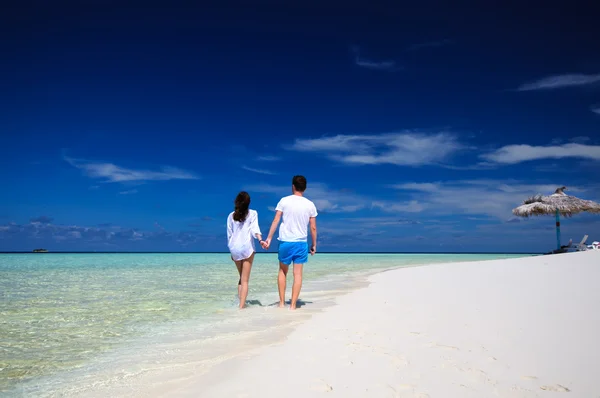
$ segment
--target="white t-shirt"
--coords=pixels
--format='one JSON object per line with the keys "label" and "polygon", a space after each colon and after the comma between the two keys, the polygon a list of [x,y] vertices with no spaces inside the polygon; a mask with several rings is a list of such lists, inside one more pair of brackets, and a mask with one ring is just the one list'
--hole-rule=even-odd
{"label": "white t-shirt", "polygon": [[279,228],[279,235],[278,240],[285,242],[298,242],[307,241],[307,227],[309,222],[309,218],[318,216],[316,208],[313,202],[303,196],[293,195],[289,195],[280,200],[276,207],[276,211],[282,211],[282,222]]}
{"label": "white t-shirt", "polygon": [[234,221],[233,216],[234,212],[230,213],[227,219],[227,229],[228,247],[233,259],[237,261],[249,258],[255,251],[255,246],[254,239],[256,234],[261,234],[258,223],[258,215],[256,211],[250,209],[244,222]]}

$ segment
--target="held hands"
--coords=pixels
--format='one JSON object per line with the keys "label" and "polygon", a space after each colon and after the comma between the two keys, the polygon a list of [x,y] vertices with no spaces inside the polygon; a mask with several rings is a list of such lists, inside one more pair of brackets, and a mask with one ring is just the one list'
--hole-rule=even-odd
{"label": "held hands", "polygon": [[270,239],[268,239],[263,241],[261,240],[260,242],[261,246],[264,250],[268,250],[270,246]]}

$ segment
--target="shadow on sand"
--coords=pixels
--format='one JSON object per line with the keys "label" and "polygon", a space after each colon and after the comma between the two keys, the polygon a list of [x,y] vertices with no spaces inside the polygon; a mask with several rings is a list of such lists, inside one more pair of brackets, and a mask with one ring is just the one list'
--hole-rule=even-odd
{"label": "shadow on sand", "polygon": [[[279,302],[271,303],[273,304],[264,305],[258,300],[247,300],[246,302],[246,306],[251,307],[251,306],[270,307],[278,306]],[[307,304],[311,304],[314,302],[310,301],[306,301],[299,299],[298,300],[295,307],[300,308]],[[291,304],[291,300],[287,300],[285,304],[288,306]]]}

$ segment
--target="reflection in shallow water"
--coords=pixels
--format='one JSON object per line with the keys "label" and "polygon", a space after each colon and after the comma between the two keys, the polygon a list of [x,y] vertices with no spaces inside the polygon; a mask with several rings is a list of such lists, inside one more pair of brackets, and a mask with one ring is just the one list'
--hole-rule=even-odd
{"label": "reflection in shallow water", "polygon": [[[304,313],[291,318],[277,308],[278,298],[276,290],[277,255],[260,253],[256,256],[251,275],[248,310],[236,310],[237,272],[228,254],[51,254],[47,255],[11,254],[0,255],[0,340],[2,344],[0,359],[0,392],[17,395],[30,391],[39,396],[51,390],[65,388],[65,380],[73,381],[79,369],[82,385],[115,383],[121,377],[129,377],[152,370],[134,371],[146,359],[159,368],[185,363],[182,347],[195,347],[203,353],[194,352],[190,360],[198,362],[198,356],[206,358],[205,363],[193,365],[197,369],[215,364],[218,356],[225,358],[232,344],[255,344],[265,341],[265,331],[285,329],[327,304],[337,295],[357,286],[366,273],[393,267],[454,261],[469,261],[516,256],[472,255],[319,254],[311,258],[305,267],[302,306]],[[129,367],[130,373],[119,374],[115,367],[119,364]],[[71,386],[70,396],[83,391]],[[289,294],[292,276],[290,272],[288,287]]]}

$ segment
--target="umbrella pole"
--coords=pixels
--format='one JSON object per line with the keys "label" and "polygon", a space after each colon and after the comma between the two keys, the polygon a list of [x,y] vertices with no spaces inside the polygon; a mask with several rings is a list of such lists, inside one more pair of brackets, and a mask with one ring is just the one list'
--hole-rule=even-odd
{"label": "umbrella pole", "polygon": [[556,217],[556,229],[557,245],[557,249],[559,249],[559,251],[561,247],[561,243],[560,224],[560,214],[558,208],[555,213]]}

